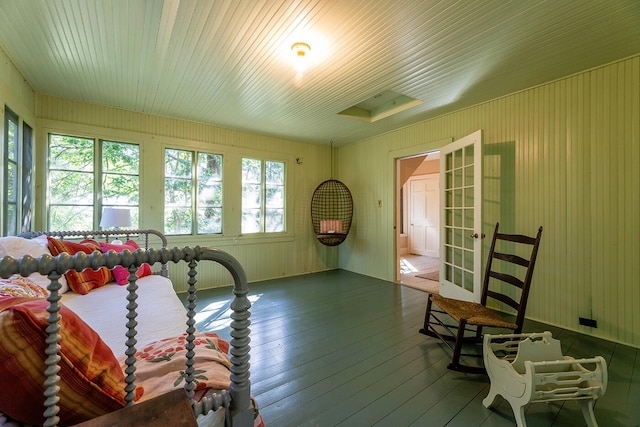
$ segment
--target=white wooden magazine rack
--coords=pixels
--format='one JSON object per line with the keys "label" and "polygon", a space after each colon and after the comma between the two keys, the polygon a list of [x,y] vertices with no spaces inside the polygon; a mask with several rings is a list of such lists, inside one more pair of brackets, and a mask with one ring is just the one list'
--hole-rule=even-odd
{"label": "white wooden magazine rack", "polygon": [[[525,427],[524,408],[528,403],[568,400],[576,400],[580,403],[583,415],[588,426],[592,427],[597,425],[593,409],[595,401],[605,393],[607,385],[607,369],[605,359],[600,356],[588,359],[574,359],[561,353],[560,341],[553,338],[550,332],[542,333],[499,335],[485,335],[483,351],[484,363],[491,382],[489,394],[483,401],[484,407],[491,408],[499,394],[511,404],[518,427]],[[582,365],[586,365],[593,369],[588,369]]]}

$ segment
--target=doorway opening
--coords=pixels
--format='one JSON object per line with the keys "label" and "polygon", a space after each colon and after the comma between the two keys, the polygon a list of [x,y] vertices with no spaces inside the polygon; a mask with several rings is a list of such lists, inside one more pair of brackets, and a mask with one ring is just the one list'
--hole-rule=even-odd
{"label": "doorway opening", "polygon": [[397,225],[396,229],[397,267],[396,281],[404,285],[435,293],[439,292],[439,259],[440,255],[439,226],[440,205],[439,200],[439,151],[432,151],[396,159],[396,205]]}

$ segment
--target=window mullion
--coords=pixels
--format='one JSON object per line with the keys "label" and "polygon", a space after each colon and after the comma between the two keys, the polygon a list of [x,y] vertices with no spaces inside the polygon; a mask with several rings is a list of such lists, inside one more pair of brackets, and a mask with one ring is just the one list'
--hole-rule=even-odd
{"label": "window mullion", "polygon": [[102,146],[103,140],[97,138],[94,142],[94,200],[93,202],[95,207],[93,220],[94,224],[94,229],[98,231],[102,210],[103,186],[104,177],[102,163]]}
{"label": "window mullion", "polygon": [[198,178],[197,174],[198,168],[198,154],[196,150],[191,152],[192,157],[191,168],[192,166],[191,177],[191,188],[192,194],[191,213],[192,211],[191,233],[192,235],[197,234],[198,226],[198,203],[199,205],[198,196]]}
{"label": "window mullion", "polygon": [[19,220],[19,230],[23,232],[32,230],[33,204],[33,189],[31,176],[34,174],[33,139],[33,130],[23,119],[22,124],[22,133],[20,153],[21,155],[20,165],[21,169],[19,179],[19,205],[20,209]]}
{"label": "window mullion", "polygon": [[260,204],[260,222],[261,232],[265,233],[266,229],[266,212],[267,190],[266,162],[265,160],[261,160],[261,195],[262,193]]}

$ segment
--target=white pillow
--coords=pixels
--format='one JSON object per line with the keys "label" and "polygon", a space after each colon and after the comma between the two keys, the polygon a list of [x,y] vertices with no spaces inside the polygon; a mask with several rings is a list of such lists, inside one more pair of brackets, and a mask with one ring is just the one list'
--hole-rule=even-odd
{"label": "white pillow", "polygon": [[[32,239],[13,236],[0,237],[0,258],[6,256],[10,256],[17,259],[25,255],[29,255],[35,259],[45,254],[51,255],[48,246],[47,235],[42,235]],[[29,276],[30,281],[45,289],[49,286],[50,281],[47,277],[38,273],[34,273]],[[59,292],[63,293],[68,291],[68,286],[64,275],[58,280],[62,287]]]}

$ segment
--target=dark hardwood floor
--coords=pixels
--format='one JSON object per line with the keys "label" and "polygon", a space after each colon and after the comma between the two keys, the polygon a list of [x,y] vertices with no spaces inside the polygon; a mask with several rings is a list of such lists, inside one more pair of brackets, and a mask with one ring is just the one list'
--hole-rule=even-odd
{"label": "dark hardwood floor", "polygon": [[[251,370],[252,392],[259,404],[268,427],[295,426],[511,426],[516,424],[510,406],[502,399],[496,409],[486,409],[481,403],[489,388],[489,377],[449,371],[450,351],[436,340],[419,333],[424,314],[427,293],[401,285],[341,270],[259,282],[250,284],[251,312]],[[579,358],[601,355],[606,359],[609,371],[607,393],[596,403],[595,414],[600,426],[640,426],[640,353],[637,349],[538,323],[527,321],[524,332],[550,330],[562,343],[563,353]],[[215,332],[229,340],[229,317],[230,287],[198,291],[198,330]],[[586,426],[577,402],[533,403],[526,408],[527,426]]]}

